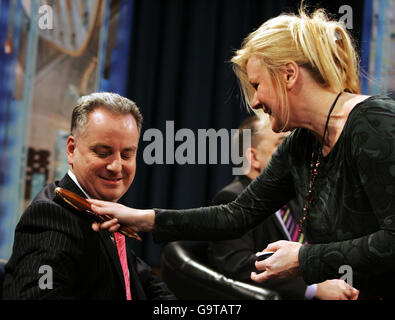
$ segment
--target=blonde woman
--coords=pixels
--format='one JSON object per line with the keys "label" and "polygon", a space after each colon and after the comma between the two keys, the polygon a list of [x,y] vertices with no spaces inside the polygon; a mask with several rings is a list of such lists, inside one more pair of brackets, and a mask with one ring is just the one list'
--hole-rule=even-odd
{"label": "blonde woman", "polygon": [[264,171],[236,200],[227,205],[185,210],[136,210],[117,204],[93,201],[93,209],[98,213],[112,214],[116,218],[101,226],[114,232],[121,223],[131,225],[138,231],[152,231],[155,241],[168,241],[180,239],[222,239],[238,237],[259,223],[294,197],[304,209],[299,215],[300,227],[308,241],[308,245],[283,241],[272,243],[263,251],[275,251],[270,258],[256,263],[256,267],[262,273],[252,273],[251,278],[257,282],[273,278],[291,278],[301,274],[307,284],[343,277],[360,291],[360,297],[394,298],[395,270],[395,102],[388,97],[360,95],[358,61],[352,40],[342,24],[328,19],[323,10],[317,10],[310,16],[301,8],[299,15],[282,15],[267,21],[245,39],[241,49],[237,51],[232,61],[248,107],[268,114],[274,132],[293,131],[279,147]]}

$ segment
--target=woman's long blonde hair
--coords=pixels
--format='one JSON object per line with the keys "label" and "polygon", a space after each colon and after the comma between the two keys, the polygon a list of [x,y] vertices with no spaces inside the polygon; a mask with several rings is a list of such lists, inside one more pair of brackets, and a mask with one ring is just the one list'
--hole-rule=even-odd
{"label": "woman's long blonde hair", "polygon": [[246,65],[251,56],[259,57],[271,80],[272,88],[277,90],[285,117],[289,120],[289,110],[285,86],[280,77],[280,72],[287,62],[292,61],[309,70],[313,77],[321,86],[326,87],[335,92],[346,91],[354,93],[360,93],[359,73],[359,60],[351,37],[343,24],[337,21],[331,21],[323,9],[317,9],[310,16],[302,5],[298,16],[293,14],[284,14],[266,21],[256,30],[247,36],[243,42],[242,48],[236,51],[235,55],[231,60],[235,72],[239,80],[245,103],[250,108],[254,90],[247,79]]}

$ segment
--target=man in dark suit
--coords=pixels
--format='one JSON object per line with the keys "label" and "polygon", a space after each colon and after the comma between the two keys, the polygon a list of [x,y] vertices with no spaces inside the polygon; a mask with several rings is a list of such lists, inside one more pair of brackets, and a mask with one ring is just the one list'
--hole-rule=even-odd
{"label": "man in dark suit", "polygon": [[[250,275],[255,268],[256,253],[266,248],[268,244],[281,240],[291,240],[280,211],[269,217],[262,223],[238,239],[212,242],[209,247],[209,262],[215,269],[231,278],[261,286],[278,292],[283,299],[310,299],[314,298],[325,299],[341,299],[348,285],[342,280],[331,280],[315,285],[307,286],[301,277],[290,280],[271,280],[257,284],[251,280]],[[274,133],[271,129],[270,121],[260,120],[254,115],[244,120],[239,127],[234,143],[238,144],[239,156],[246,157],[248,165],[243,169],[244,175],[236,176],[234,180],[215,195],[211,205],[225,204],[234,200],[263,170],[269,162],[273,153],[287,134],[283,133]],[[243,145],[243,132],[246,128],[251,130],[251,142],[250,146]],[[290,201],[287,206],[292,213],[300,209],[294,201]],[[298,240],[303,242],[302,238]]]}
{"label": "man in dark suit", "polygon": [[174,295],[145,262],[138,258],[130,249],[130,240],[119,234],[113,234],[106,231],[94,232],[91,227],[92,222],[91,217],[73,209],[55,196],[54,189],[59,186],[86,198],[90,197],[117,202],[131,185],[135,176],[136,164],[136,156],[142,121],[141,113],[133,102],[116,94],[108,93],[95,93],[79,99],[72,115],[71,134],[67,141],[66,151],[70,169],[61,181],[56,181],[46,186],[37,196],[23,214],[16,228],[13,253],[5,269],[4,292],[4,299],[175,299]]}

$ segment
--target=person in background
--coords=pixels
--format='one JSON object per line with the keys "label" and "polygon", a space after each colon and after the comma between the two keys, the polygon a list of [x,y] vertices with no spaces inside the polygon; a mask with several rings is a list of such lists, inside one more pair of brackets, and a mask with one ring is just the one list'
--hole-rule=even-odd
{"label": "person in background", "polygon": [[[303,243],[303,234],[299,234],[299,229],[291,212],[302,209],[292,199],[288,204],[269,217],[262,223],[238,239],[226,240],[211,242],[209,246],[209,262],[213,268],[231,278],[245,282],[255,283],[250,278],[251,271],[255,270],[256,253],[267,247],[270,243],[280,240],[289,240]],[[284,133],[274,133],[271,128],[269,119],[265,118],[261,119],[257,116],[250,116],[241,123],[235,136],[233,143],[238,146],[239,156],[247,159],[248,166],[243,167],[244,174],[235,177],[233,181],[216,194],[210,205],[225,204],[234,201],[250,183],[260,175],[269,162],[277,147],[288,134]],[[262,287],[273,290],[279,293],[282,299],[338,299],[357,299],[359,291],[352,288],[343,280],[328,280],[319,284],[307,286],[300,276],[294,279],[284,280],[271,279],[260,283]],[[243,144],[244,130],[250,130],[251,140],[250,146]]]}
{"label": "person in background", "polygon": [[109,299],[114,300],[177,299],[145,262],[136,256],[130,249],[130,239],[117,232],[112,234],[106,231],[96,233],[90,228],[92,221],[91,216],[81,213],[55,196],[54,189],[59,187],[69,190],[84,198],[92,197],[113,202],[118,201],[132,184],[136,171],[136,157],[143,118],[135,103],[117,94],[102,92],[81,97],[73,111],[71,123],[71,133],[68,138],[66,148],[69,170],[62,180],[53,182],[43,188],[23,214],[16,228],[12,255],[5,268],[4,299]]}

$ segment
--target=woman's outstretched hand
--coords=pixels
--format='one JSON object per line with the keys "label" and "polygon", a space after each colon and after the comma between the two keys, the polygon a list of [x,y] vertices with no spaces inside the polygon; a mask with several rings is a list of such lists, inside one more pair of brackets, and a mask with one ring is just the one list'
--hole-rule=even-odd
{"label": "woman's outstretched hand", "polygon": [[143,210],[131,208],[118,203],[91,199],[86,199],[91,205],[91,210],[98,215],[106,215],[113,218],[113,219],[100,223],[96,222],[92,224],[92,229],[96,231],[100,229],[105,229],[110,232],[114,232],[118,230],[121,224],[132,228],[136,232],[148,232],[153,230],[155,219],[155,214],[154,210]]}

